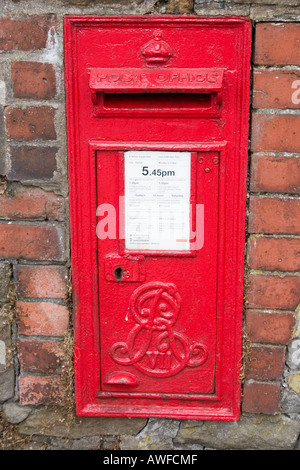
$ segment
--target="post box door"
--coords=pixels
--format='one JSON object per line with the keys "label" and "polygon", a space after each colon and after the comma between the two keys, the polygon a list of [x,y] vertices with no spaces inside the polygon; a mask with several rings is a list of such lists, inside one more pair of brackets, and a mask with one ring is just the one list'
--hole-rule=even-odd
{"label": "post box door", "polygon": [[[97,151],[98,256],[100,293],[99,298],[100,311],[101,391],[127,392],[129,397],[132,392],[147,394],[198,393],[210,394],[215,392],[216,351],[217,331],[217,288],[218,254],[220,152],[168,151],[164,150]],[[116,219],[121,225],[123,220],[124,227],[116,233],[114,229]]]}

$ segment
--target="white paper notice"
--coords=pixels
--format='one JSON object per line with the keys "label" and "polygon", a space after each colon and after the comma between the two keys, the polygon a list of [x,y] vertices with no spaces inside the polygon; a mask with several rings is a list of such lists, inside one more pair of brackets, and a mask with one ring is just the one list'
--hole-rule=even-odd
{"label": "white paper notice", "polygon": [[125,159],[125,248],[131,250],[151,250],[155,251],[168,250],[185,251],[190,249],[190,202],[191,152],[161,151],[128,151],[124,153]]}

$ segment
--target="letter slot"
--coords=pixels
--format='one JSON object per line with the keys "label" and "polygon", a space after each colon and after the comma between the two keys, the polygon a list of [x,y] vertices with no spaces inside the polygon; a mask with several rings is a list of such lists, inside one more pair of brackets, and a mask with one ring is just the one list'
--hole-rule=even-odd
{"label": "letter slot", "polygon": [[138,69],[91,69],[89,85],[91,90],[91,96],[94,107],[94,116],[114,114],[143,114],[158,114],[203,115],[210,116],[219,114],[221,108],[222,98],[223,69],[194,69],[146,70],[142,72]]}

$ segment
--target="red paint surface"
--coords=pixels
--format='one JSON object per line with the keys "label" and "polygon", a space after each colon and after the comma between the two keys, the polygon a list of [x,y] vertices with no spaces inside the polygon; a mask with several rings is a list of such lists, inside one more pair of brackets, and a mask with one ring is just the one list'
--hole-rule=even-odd
{"label": "red paint surface", "polygon": [[[195,419],[232,420],[239,418],[240,398],[240,384],[244,239],[251,26],[246,19],[201,19],[194,17],[132,17],[67,17],[65,22],[66,80],[68,123],[72,257],[75,310],[75,360],[77,411],[78,415],[139,416],[153,416]],[[124,154],[126,150],[179,150],[191,152],[191,203],[204,204],[204,244],[201,249],[184,252],[132,252],[125,250],[123,241],[116,239],[98,240],[96,234],[96,207],[103,203],[113,204],[119,211],[119,196],[124,194]],[[110,277],[117,265],[123,268],[126,276],[119,282]]]}

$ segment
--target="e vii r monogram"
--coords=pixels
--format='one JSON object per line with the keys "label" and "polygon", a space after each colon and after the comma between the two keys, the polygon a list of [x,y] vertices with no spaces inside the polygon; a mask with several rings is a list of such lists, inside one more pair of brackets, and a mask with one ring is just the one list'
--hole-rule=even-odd
{"label": "e vii r monogram", "polygon": [[132,365],[145,374],[155,377],[169,377],[176,374],[186,367],[196,367],[201,365],[208,359],[208,352],[206,346],[199,342],[190,342],[185,336],[172,329],[178,317],[181,306],[181,298],[174,284],[158,282],[151,282],[141,286],[134,291],[130,299],[130,311],[136,323],[128,335],[126,342],[115,343],[112,347],[110,353],[116,363],[126,365]]}

